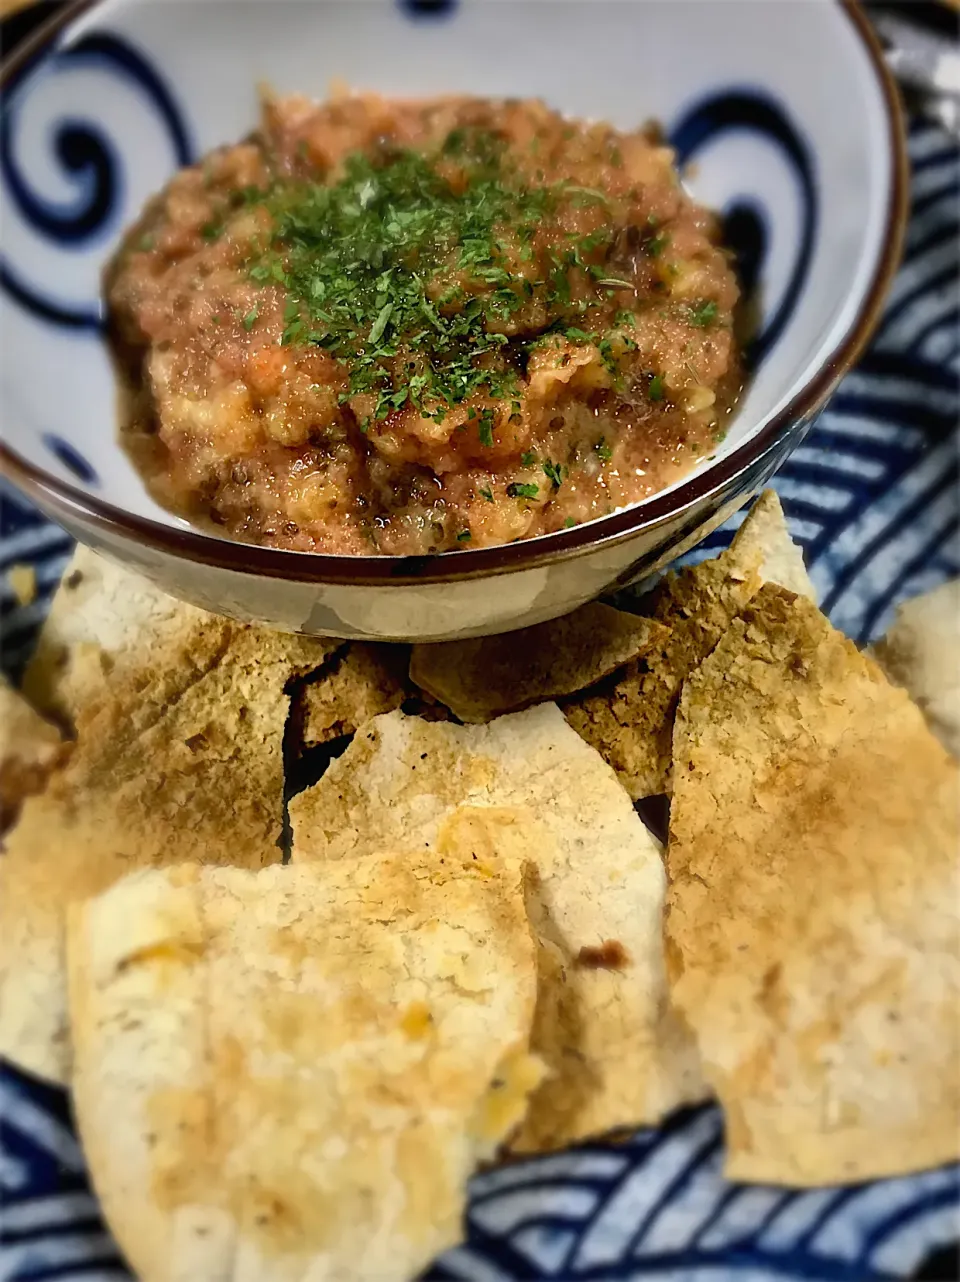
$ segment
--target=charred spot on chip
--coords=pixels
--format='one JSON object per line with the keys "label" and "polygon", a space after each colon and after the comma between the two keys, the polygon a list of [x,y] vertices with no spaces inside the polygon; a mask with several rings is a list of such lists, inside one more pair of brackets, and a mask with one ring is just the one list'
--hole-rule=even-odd
{"label": "charred spot on chip", "polygon": [[607,940],[598,946],[585,945],[580,948],[577,958],[577,965],[587,969],[621,970],[629,964],[630,958],[624,946],[618,940]]}
{"label": "charred spot on chip", "polygon": [[83,580],[83,573],[79,570],[75,570],[68,575],[64,580],[64,586],[69,590],[74,590],[80,585]]}

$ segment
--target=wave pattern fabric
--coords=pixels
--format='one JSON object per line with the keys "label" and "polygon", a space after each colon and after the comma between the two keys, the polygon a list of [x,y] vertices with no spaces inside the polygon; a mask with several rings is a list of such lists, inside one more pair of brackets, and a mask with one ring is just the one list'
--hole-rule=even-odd
{"label": "wave pattern fabric", "polygon": [[[513,1282],[520,1279],[662,1279],[677,1282],[880,1282],[911,1277],[956,1279],[959,1261],[951,1244],[960,1239],[960,1165],[854,1187],[799,1192],[725,1183],[720,1173],[723,1140],[720,1110],[709,1105],[680,1113],[659,1129],[639,1132],[626,1144],[594,1144],[479,1175],[472,1183],[464,1244],[438,1260],[426,1277],[464,1282]],[[836,625],[862,644],[884,632],[898,603],[959,574],[960,271],[955,248],[960,227],[960,154],[953,139],[933,125],[917,124],[911,129],[912,213],[904,262],[871,349],[774,481],[825,608]],[[7,1282],[123,1282],[130,1277],[109,1237],[88,1184],[66,1096],[7,1067],[0,1069],[0,1276]],[[70,539],[7,488],[0,491],[0,641],[4,668],[16,678],[28,654],[70,549]],[[37,597],[20,606],[4,573],[21,562],[36,568]],[[728,543],[739,515],[687,558],[698,560]]]}

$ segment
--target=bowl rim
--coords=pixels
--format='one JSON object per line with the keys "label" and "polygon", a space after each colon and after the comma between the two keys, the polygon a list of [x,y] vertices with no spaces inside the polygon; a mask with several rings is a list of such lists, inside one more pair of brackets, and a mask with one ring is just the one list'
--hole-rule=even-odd
{"label": "bowl rim", "polygon": [[[795,422],[815,416],[862,353],[879,322],[886,295],[899,266],[908,213],[909,168],[904,117],[899,92],[877,37],[858,0],[835,0],[862,43],[881,91],[891,158],[891,181],[881,253],[861,306],[832,351],[784,406],[761,430],[722,459],[669,489],[628,507],[573,528],[489,548],[410,556],[336,555],[275,549],[232,541],[189,528],[179,529],[126,511],[53,476],[22,457],[0,439],[0,471],[29,498],[56,517],[77,520],[107,538],[112,534],[139,542],[160,553],[217,568],[266,578],[318,584],[391,585],[455,582],[522,571],[575,558],[617,544],[677,517],[729,484],[771,450]],[[38,58],[69,24],[83,14],[102,6],[107,0],[74,0],[44,23],[0,64],[0,91],[29,63]]]}

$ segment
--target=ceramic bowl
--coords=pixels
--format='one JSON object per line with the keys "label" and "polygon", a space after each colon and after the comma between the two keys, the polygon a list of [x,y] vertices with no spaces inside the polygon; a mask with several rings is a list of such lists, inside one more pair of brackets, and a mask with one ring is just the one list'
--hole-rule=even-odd
{"label": "ceramic bowl", "polygon": [[[106,0],[74,5],[5,68],[0,161],[4,215],[1,270],[3,469],[25,493],[80,540],[142,572],[171,593],[213,610],[291,630],[364,638],[437,640],[506,630],[553,617],[651,572],[699,540],[759,488],[800,440],[869,335],[898,257],[904,214],[905,162],[896,95],[860,10],[839,0],[633,0],[459,0],[189,0]],[[760,300],[762,320],[751,350],[751,379],[725,442],[686,479],[644,502],[573,529],[502,547],[416,558],[322,556],[250,547],[198,532],[154,504],[117,442],[114,380],[103,337],[99,273],[125,227],[174,170],[218,143],[239,139],[257,120],[257,82],[323,97],[334,78],[389,94],[418,96],[450,92],[539,97],[570,114],[632,126],[652,117],[662,122],[695,197],[722,212],[744,283]]]}

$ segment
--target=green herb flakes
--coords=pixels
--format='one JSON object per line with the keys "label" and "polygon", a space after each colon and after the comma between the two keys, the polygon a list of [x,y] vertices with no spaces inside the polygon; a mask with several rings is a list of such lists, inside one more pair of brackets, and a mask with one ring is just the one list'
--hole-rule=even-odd
{"label": "green herb flakes", "polygon": [[539,492],[539,488],[536,484],[528,483],[515,483],[508,484],[506,492],[509,497],[519,497],[531,499],[538,497]]}
{"label": "green herb flakes", "polygon": [[689,308],[689,323],[700,328],[707,328],[715,319],[718,311],[717,302],[710,300],[699,303]]}
{"label": "green herb flakes", "polygon": [[555,487],[559,488],[562,483],[562,471],[560,465],[548,460],[542,464],[543,472]]}

